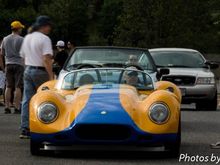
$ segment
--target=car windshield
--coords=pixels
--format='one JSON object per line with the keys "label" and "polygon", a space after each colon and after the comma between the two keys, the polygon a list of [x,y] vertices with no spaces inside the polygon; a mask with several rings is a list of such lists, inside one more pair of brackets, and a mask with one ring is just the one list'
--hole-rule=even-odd
{"label": "car windshield", "polygon": [[200,68],[205,67],[204,60],[199,52],[194,52],[176,51],[152,51],[151,53],[153,58],[155,62],[158,67],[183,67],[196,68]]}
{"label": "car windshield", "polygon": [[65,69],[69,71],[76,68],[80,64],[92,64],[96,66],[103,67],[121,67],[125,65],[138,65],[144,69],[150,72],[155,72],[155,68],[156,68],[150,55],[148,51],[142,50],[130,49],[126,49],[106,48],[80,48],[76,49],[67,63]]}
{"label": "car windshield", "polygon": [[88,85],[90,84],[95,85],[99,84],[99,88],[102,85],[116,85],[125,84],[130,85],[135,87],[139,90],[150,90],[154,89],[153,82],[150,76],[146,73],[141,71],[130,69],[126,69],[120,68],[116,69],[110,68],[92,68],[88,69],[83,69],[75,71],[73,71],[67,74],[64,78],[62,84],[62,89],[67,90],[72,90],[84,85]]}

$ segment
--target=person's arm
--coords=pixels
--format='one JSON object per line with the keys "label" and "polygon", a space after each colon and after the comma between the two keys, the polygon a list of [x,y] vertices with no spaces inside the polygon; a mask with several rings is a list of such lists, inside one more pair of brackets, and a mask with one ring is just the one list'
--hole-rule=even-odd
{"label": "person's arm", "polygon": [[4,57],[5,53],[3,45],[3,43],[2,41],[0,48],[0,66],[4,73],[5,68],[4,67]]}
{"label": "person's arm", "polygon": [[53,80],[54,78],[53,72],[52,69],[52,64],[53,62],[52,55],[48,54],[43,56],[43,61],[44,67],[45,67],[47,72],[49,76],[49,80]]}
{"label": "person's arm", "polygon": [[24,39],[21,45],[21,47],[19,53],[19,54],[22,59],[22,63],[24,67],[25,65],[25,59],[24,46]]}
{"label": "person's arm", "polygon": [[50,39],[48,38],[50,37],[46,37],[45,39],[44,37],[44,43],[42,49],[43,60],[43,64],[46,69],[47,72],[49,76],[49,80],[53,80],[54,78],[53,70],[52,67],[53,69],[52,63],[53,65],[53,56],[52,43]]}
{"label": "person's arm", "polygon": [[5,68],[4,70],[4,64],[3,59],[4,57],[1,53],[0,55],[0,66],[4,73]]}

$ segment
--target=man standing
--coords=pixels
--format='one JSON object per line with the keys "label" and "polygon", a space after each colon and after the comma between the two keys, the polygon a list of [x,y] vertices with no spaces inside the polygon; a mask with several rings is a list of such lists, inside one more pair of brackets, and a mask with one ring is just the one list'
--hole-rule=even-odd
{"label": "man standing", "polygon": [[[4,94],[5,82],[5,73],[3,72],[4,70],[3,71],[4,66],[4,62],[1,56],[0,59],[0,64],[1,62],[0,67],[1,65],[0,72],[0,96],[1,94],[4,98]],[[3,40],[3,38],[4,37],[0,36],[0,55],[1,53],[1,44]],[[5,105],[1,102],[0,101],[0,106],[4,106]]]}
{"label": "man standing", "polygon": [[56,45],[58,53],[57,51],[57,53],[54,59],[55,64],[56,64],[58,65],[60,69],[55,72],[56,74],[56,76],[58,76],[60,71],[63,67],[68,57],[68,54],[65,50],[65,45],[64,41],[60,40],[61,41],[58,41]]}
{"label": "man standing", "polygon": [[23,37],[20,36],[24,27],[19,21],[15,21],[11,23],[12,34],[9,35],[4,38],[1,45],[1,60],[0,64],[2,69],[4,70],[3,58],[5,57],[5,62],[6,68],[5,66],[6,77],[6,81],[5,102],[5,113],[11,113],[10,104],[11,99],[12,95],[12,89],[15,89],[14,98],[15,105],[15,109],[14,113],[20,113],[20,109],[21,95],[21,91],[23,80],[23,73],[24,69],[23,65],[23,61],[19,54],[20,49],[23,41]]}
{"label": "man standing", "polygon": [[73,52],[75,48],[75,44],[73,40],[72,39],[68,40],[67,45],[67,46],[69,53],[70,56]]}
{"label": "man standing", "polygon": [[138,59],[137,55],[129,55],[129,59],[127,63],[126,61],[126,65],[138,65]]}
{"label": "man standing", "polygon": [[38,17],[37,17],[36,21],[33,25],[33,32],[25,37],[20,53],[21,57],[23,57],[25,62],[26,68],[24,74],[24,88],[22,105],[21,124],[21,131],[20,138],[29,138],[30,134],[29,129],[29,104],[30,100],[32,97],[36,92],[38,87],[45,82],[53,79],[52,64],[53,60],[52,59],[53,53],[52,48],[52,44],[50,39],[47,35],[50,33],[52,26],[51,19],[47,16],[40,16]]}

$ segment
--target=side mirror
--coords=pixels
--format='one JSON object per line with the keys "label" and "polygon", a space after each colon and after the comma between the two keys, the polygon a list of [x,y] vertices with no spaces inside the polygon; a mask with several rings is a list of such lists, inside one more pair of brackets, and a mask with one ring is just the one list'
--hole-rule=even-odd
{"label": "side mirror", "polygon": [[171,71],[167,68],[161,68],[159,71],[159,72],[161,76],[164,75],[168,75],[170,72]]}
{"label": "side mirror", "polygon": [[168,75],[170,72],[169,68],[160,68],[158,71],[156,76],[159,81],[163,75]]}
{"label": "side mirror", "polygon": [[210,67],[210,69],[217,69],[219,66],[219,64],[215,62],[209,61],[207,61],[204,63]]}

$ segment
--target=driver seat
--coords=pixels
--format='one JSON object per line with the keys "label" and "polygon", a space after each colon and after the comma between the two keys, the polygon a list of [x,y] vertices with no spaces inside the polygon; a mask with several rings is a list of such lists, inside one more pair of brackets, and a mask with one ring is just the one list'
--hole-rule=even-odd
{"label": "driver seat", "polygon": [[94,84],[92,83],[96,80],[93,78],[94,77],[89,74],[85,74],[81,76],[79,82],[79,84],[80,86],[90,84]]}

